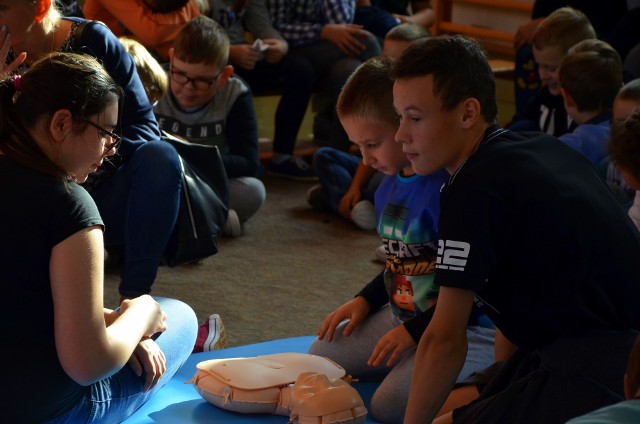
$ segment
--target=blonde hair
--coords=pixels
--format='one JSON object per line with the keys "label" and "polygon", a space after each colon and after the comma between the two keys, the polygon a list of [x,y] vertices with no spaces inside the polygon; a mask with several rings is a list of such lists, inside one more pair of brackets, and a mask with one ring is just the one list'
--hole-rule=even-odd
{"label": "blonde hair", "polygon": [[372,120],[376,122],[385,123],[397,128],[399,124],[398,117],[393,107],[393,81],[389,75],[392,61],[388,58],[380,56],[371,58],[358,67],[345,83],[337,101],[337,112],[340,119],[351,118]]}
{"label": "blonde hair", "polygon": [[139,75],[144,87],[150,103],[153,104],[163,96],[164,96],[168,89],[168,78],[166,72],[155,58],[150,53],[147,48],[136,40],[126,37],[118,37],[125,49],[132,57],[137,69]]}
{"label": "blonde hair", "polygon": [[556,10],[544,19],[533,33],[530,39],[530,44],[535,48],[539,50],[550,47],[559,47],[564,54],[574,45],[583,40],[596,38],[596,34],[594,29],[586,15],[581,11],[568,7],[563,7]]}

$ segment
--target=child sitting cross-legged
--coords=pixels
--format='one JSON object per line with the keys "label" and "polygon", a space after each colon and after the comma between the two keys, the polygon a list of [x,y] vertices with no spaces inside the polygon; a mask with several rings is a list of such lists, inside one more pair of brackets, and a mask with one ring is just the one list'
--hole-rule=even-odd
{"label": "child sitting cross-legged", "polygon": [[[393,106],[393,82],[388,75],[391,59],[377,56],[365,62],[351,75],[338,98],[337,109],[340,120],[351,141],[360,148],[364,164],[386,174],[375,194],[376,227],[382,239],[387,259],[385,269],[370,282],[353,298],[328,315],[321,324],[317,338],[310,347],[310,353],[327,357],[344,367],[347,372],[356,378],[378,376],[384,379],[373,396],[370,409],[375,420],[386,423],[401,423],[407,402],[415,357],[415,348],[431,317],[439,290],[433,283],[438,241],[437,226],[440,211],[439,202],[440,188],[449,176],[444,169],[425,176],[416,174],[401,145],[394,140],[399,122]],[[467,328],[469,347],[465,365],[460,374],[462,379],[472,372],[490,365],[494,359],[494,329],[478,325],[480,316],[473,314]]]}
{"label": "child sitting cross-legged", "polygon": [[170,51],[170,90],[153,108],[161,128],[195,143],[219,146],[229,182],[229,216],[223,235],[236,237],[242,234],[241,224],[255,214],[265,201],[266,193],[263,183],[256,178],[259,166],[259,153],[256,116],[251,92],[241,79],[233,77],[233,67],[228,65],[229,39],[224,29],[214,20],[204,16],[198,16],[185,25],[178,34]]}

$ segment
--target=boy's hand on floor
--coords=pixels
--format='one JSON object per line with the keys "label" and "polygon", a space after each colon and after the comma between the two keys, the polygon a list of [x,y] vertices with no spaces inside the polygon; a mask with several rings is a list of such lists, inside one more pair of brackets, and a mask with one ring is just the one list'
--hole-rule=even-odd
{"label": "boy's hand on floor", "polygon": [[387,366],[391,367],[404,352],[416,346],[415,342],[403,325],[400,325],[382,336],[376,345],[367,365],[376,367],[381,365],[385,358],[389,358],[386,363]]}
{"label": "boy's hand on floor", "polygon": [[358,296],[347,302],[331,313],[324,319],[318,332],[318,339],[322,340],[326,337],[327,341],[332,341],[337,326],[346,319],[349,319],[349,323],[344,327],[343,334],[345,337],[349,336],[353,331],[367,316],[370,310],[370,304],[362,296]]}

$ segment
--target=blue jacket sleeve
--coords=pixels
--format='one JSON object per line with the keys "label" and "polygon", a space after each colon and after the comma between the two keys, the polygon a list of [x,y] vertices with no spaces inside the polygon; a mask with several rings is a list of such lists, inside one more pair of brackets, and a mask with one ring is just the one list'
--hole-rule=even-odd
{"label": "blue jacket sleeve", "polygon": [[259,151],[257,127],[257,120],[251,91],[247,90],[238,97],[231,108],[227,116],[226,129],[226,137],[229,149],[228,153],[223,154],[222,158],[228,178],[246,176],[256,177],[259,165]]}
{"label": "blue jacket sleeve", "polygon": [[[84,38],[83,46],[77,46],[77,51],[90,54],[98,59],[112,77],[124,90],[124,99],[121,103],[119,128],[122,132],[123,144],[119,151],[124,160],[141,144],[145,142],[160,139],[160,130],[143,86],[137,72],[135,64],[118,39],[105,25],[92,25],[87,31]],[[76,21],[82,21],[82,19],[69,18]]]}

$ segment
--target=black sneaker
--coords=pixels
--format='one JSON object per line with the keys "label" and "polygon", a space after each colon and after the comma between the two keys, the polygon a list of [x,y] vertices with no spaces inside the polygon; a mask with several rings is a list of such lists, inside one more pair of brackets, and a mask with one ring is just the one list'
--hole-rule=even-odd
{"label": "black sneaker", "polygon": [[302,157],[291,156],[281,163],[277,163],[272,160],[269,161],[267,169],[268,169],[270,175],[300,181],[317,181],[318,179],[313,169]]}

